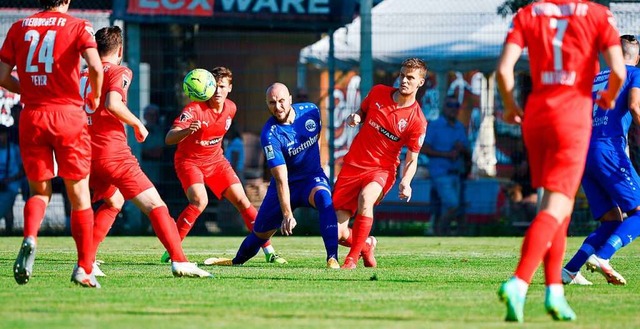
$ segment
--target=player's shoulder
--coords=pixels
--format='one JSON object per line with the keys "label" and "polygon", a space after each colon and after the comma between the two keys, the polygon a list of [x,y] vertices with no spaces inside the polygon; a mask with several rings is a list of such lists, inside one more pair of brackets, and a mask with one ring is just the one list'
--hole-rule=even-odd
{"label": "player's shoulder", "polygon": [[224,109],[232,113],[233,113],[234,116],[237,111],[237,105],[231,100],[227,98],[228,99],[225,99],[223,107],[224,107]]}
{"label": "player's shoulder", "polygon": [[316,104],[309,102],[305,102],[301,103],[296,103],[292,104],[292,108],[293,108],[298,112],[305,113],[311,111],[319,111],[319,110]]}
{"label": "player's shoulder", "polygon": [[270,117],[263,126],[262,130],[261,131],[261,139],[263,140],[272,138],[278,134],[278,124],[276,120],[272,117]]}

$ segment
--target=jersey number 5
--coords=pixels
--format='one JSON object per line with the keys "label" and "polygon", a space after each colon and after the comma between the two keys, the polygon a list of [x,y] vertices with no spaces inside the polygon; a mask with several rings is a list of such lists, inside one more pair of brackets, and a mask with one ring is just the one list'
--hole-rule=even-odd
{"label": "jersey number 5", "polygon": [[29,49],[26,60],[25,72],[30,73],[39,73],[39,66],[34,63],[34,56],[39,45],[40,45],[37,57],[37,63],[44,64],[45,69],[45,73],[52,73],[53,62],[54,62],[53,54],[56,35],[56,31],[47,31],[41,43],[40,41],[41,37],[39,32],[35,30],[30,30],[25,33],[25,41],[29,42]]}

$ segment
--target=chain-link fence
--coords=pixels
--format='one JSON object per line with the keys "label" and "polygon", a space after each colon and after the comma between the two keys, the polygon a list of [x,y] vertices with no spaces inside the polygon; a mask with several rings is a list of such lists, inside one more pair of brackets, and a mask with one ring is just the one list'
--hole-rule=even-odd
{"label": "chain-link fence", "polygon": [[[324,124],[328,127],[328,101],[334,102],[336,162],[338,166],[356,131],[344,128],[344,116],[357,108],[362,97],[358,89],[360,82],[360,27],[358,19],[335,33],[336,90],[328,91],[328,40],[318,33],[241,30],[200,25],[152,23],[140,25],[140,75],[133,78],[140,81],[140,109],[144,114],[146,104],[157,105],[157,117],[143,117],[160,143],[141,147],[143,169],[149,174],[175,217],[188,204],[173,168],[174,147],[161,147],[160,152],[146,152],[154,146],[162,145],[162,138],[186,102],[181,89],[182,76],[194,67],[212,68],[216,66],[227,66],[234,72],[233,89],[229,97],[239,106],[235,121],[243,133],[247,159],[245,187],[251,200],[258,206],[265,191],[269,173],[264,166],[257,136],[269,115],[264,103],[264,90],[271,83],[279,81],[289,85],[295,100],[306,100],[319,104],[323,108]],[[467,130],[472,146],[480,137],[491,141],[488,164],[495,167],[495,178],[477,178],[487,173],[480,167],[468,177],[460,219],[454,222],[458,234],[520,234],[531,218],[531,204],[516,204],[510,200],[514,192],[514,178],[522,161],[522,148],[519,128],[502,122],[500,101],[490,80],[510,18],[499,15],[496,10],[503,1],[448,1],[404,0],[402,6],[393,6],[393,1],[385,0],[374,8],[372,15],[373,83],[394,84],[401,59],[412,57],[426,58],[430,71],[427,82],[418,95],[425,115],[431,120],[438,117],[446,94],[459,98],[462,107],[459,118]],[[414,190],[414,203],[399,205],[391,192],[378,209],[376,229],[380,233],[407,234],[430,234],[433,214],[437,214],[427,170],[428,158],[422,156]],[[217,202],[210,194],[211,204],[202,216],[194,233],[242,233],[244,229],[236,211],[229,204]],[[611,8],[617,18],[621,33],[637,34],[640,30],[640,3],[612,3]],[[579,196],[572,232],[585,233],[592,225],[585,199]],[[0,10],[0,37],[2,41],[11,23],[29,11]],[[142,223],[129,222],[125,216],[115,228],[122,233],[146,233],[150,230],[145,218]],[[108,12],[86,12],[83,17],[91,20],[96,28],[109,25]],[[0,97],[0,105],[5,112],[17,101],[5,92]],[[316,233],[316,221],[311,220],[302,222],[299,230]],[[323,164],[329,165],[328,142],[326,132],[323,139]],[[519,78],[520,91],[526,93],[528,77],[523,73]],[[63,202],[56,201],[50,214],[58,219]],[[16,228],[20,228],[20,201],[15,207]],[[304,217],[313,218],[313,212],[302,212]],[[56,219],[62,229],[66,220]],[[129,26],[124,22],[125,38]],[[484,121],[489,133],[481,129]]]}

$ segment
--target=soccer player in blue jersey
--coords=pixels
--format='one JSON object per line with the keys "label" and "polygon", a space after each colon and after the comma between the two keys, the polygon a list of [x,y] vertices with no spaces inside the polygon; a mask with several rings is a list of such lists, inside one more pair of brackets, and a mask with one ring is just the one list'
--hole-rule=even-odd
{"label": "soccer player in blue jersey", "polygon": [[[589,281],[580,274],[579,269],[586,263],[588,269],[602,274],[608,282],[617,285],[626,285],[626,280],[610,266],[609,260],[616,251],[632,242],[640,233],[640,179],[625,151],[627,144],[627,136],[632,120],[640,125],[640,70],[636,67],[640,58],[640,46],[635,36],[625,34],[620,38],[627,71],[627,77],[613,110],[604,110],[594,104],[593,119],[593,128],[582,185],[589,203],[593,217],[601,222],[600,226],[587,237],[580,248],[563,269],[562,275],[563,283],[568,284],[591,285]],[[605,69],[594,78],[593,95],[606,88],[610,71]],[[626,213],[628,217],[622,222],[622,213]]]}
{"label": "soccer player in blue jersey", "polygon": [[339,269],[338,256],[338,236],[337,217],[333,206],[328,180],[320,164],[319,140],[321,129],[320,112],[317,106],[311,103],[300,103],[292,104],[292,98],[287,87],[281,83],[275,83],[266,90],[266,102],[272,116],[264,126],[261,135],[261,143],[273,177],[257,216],[253,231],[244,239],[234,259],[210,258],[204,262],[209,265],[241,265],[256,255],[262,245],[271,238],[279,227],[283,235],[292,235],[297,222],[292,211],[298,207],[312,207],[318,209],[321,232],[327,254],[327,268]]}

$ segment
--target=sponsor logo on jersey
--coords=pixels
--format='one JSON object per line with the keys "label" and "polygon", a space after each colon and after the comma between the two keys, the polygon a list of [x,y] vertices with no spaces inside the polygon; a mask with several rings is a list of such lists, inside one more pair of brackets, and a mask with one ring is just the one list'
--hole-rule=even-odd
{"label": "sponsor logo on jersey", "polygon": [[271,160],[275,158],[275,154],[272,145],[268,145],[264,147],[264,149],[265,155],[267,160]]}
{"label": "sponsor logo on jersey", "polygon": [[398,128],[401,133],[405,130],[408,124],[406,119],[402,118],[398,123]]}
{"label": "sponsor logo on jersey", "polygon": [[298,146],[294,148],[288,148],[287,151],[289,156],[294,156],[300,153],[318,142],[319,134],[317,134],[310,138],[306,141],[302,143]]}
{"label": "sponsor logo on jersey", "polygon": [[215,145],[221,142],[222,141],[222,137],[217,137],[219,138],[216,138],[208,140],[196,140],[195,143],[200,145],[201,146],[210,146]]}
{"label": "sponsor logo on jersey", "polygon": [[305,128],[310,132],[314,132],[316,130],[317,126],[314,120],[310,119],[308,119],[305,123]]}
{"label": "sponsor logo on jersey", "polygon": [[376,122],[372,121],[374,120],[369,120],[368,122],[370,126],[377,130],[383,135],[387,138],[395,142],[399,141],[401,137],[396,136]]}

